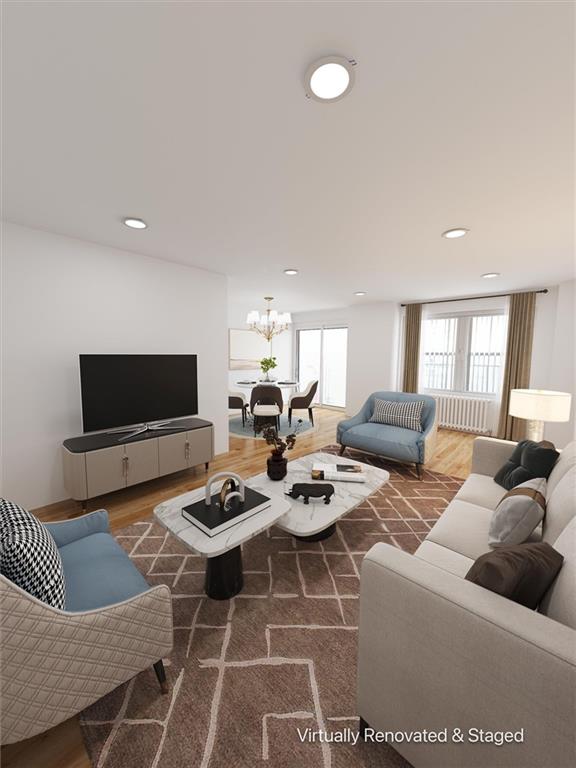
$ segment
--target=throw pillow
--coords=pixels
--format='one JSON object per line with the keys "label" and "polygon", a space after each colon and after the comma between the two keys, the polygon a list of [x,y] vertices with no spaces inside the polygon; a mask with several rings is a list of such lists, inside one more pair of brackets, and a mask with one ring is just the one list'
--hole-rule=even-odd
{"label": "throw pillow", "polygon": [[525,542],[538,525],[544,518],[546,507],[545,495],[546,491],[546,479],[538,478],[521,484],[506,493],[497,506],[491,520],[489,530],[489,545],[494,547],[519,544]]}
{"label": "throw pillow", "polygon": [[375,398],[373,412],[369,422],[381,423],[404,428],[420,432],[422,431],[421,417],[424,405],[424,401],[416,401],[412,400],[404,401],[389,401]]}
{"label": "throw pillow", "polygon": [[529,608],[535,609],[559,572],[563,562],[564,557],[547,543],[526,543],[502,548],[478,557],[466,575],[466,579]]}
{"label": "throw pillow", "polygon": [[528,480],[538,478],[548,478],[560,454],[555,449],[552,443],[545,441],[538,443],[528,440],[523,440],[518,443],[510,457],[494,477],[495,482],[508,490]]}
{"label": "throw pillow", "polygon": [[38,599],[56,608],[63,609],[65,604],[65,586],[63,566],[60,554],[53,538],[47,528],[30,513],[21,507],[5,499],[0,499],[0,571],[6,578]]}

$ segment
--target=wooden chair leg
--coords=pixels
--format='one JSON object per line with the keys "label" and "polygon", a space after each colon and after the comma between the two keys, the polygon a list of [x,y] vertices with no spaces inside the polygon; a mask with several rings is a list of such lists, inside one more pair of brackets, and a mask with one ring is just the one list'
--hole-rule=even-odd
{"label": "wooden chair leg", "polygon": [[341,445],[340,448],[339,452],[339,456],[342,456],[344,454],[345,450],[346,449],[344,445]]}
{"label": "wooden chair leg", "polygon": [[314,425],[313,410],[312,408],[308,408],[309,419],[312,425],[313,427]]}
{"label": "wooden chair leg", "polygon": [[423,465],[421,463],[417,463],[416,466],[418,479],[421,480],[423,479],[423,468],[422,470]]}
{"label": "wooden chair leg", "polygon": [[160,685],[161,692],[164,694],[168,693],[169,689],[166,677],[165,669],[162,660],[160,660],[153,665],[158,680]]}
{"label": "wooden chair leg", "polygon": [[242,423],[243,429],[245,426],[245,411],[243,407],[242,409]]}
{"label": "wooden chair leg", "polygon": [[291,426],[292,412],[292,408],[289,408],[288,411],[288,424],[290,428]]}

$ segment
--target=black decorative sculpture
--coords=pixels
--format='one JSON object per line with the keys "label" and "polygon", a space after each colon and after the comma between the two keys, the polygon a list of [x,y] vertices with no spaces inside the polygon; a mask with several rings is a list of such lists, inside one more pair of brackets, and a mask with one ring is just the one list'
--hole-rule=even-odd
{"label": "black decorative sculpture", "polygon": [[334,486],[331,484],[309,483],[295,483],[287,494],[285,494],[296,500],[300,496],[304,496],[304,504],[309,504],[309,498],[319,498],[324,497],[324,503],[330,505],[331,497],[334,493]]}

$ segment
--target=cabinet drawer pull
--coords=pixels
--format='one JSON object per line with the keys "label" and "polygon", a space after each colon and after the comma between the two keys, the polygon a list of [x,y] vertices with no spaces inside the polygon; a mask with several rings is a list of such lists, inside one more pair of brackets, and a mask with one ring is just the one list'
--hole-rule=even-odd
{"label": "cabinet drawer pull", "polygon": [[128,456],[124,456],[122,462],[123,460],[123,476],[127,477],[128,476],[129,462],[129,458]]}
{"label": "cabinet drawer pull", "polygon": [[190,445],[189,441],[186,441],[185,446],[185,458],[188,460],[190,457]]}

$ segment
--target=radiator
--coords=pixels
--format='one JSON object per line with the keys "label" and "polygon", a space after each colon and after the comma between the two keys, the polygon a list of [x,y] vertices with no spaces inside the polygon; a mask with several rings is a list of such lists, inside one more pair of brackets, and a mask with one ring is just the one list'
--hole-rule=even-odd
{"label": "radiator", "polygon": [[434,395],[437,402],[437,422],[439,426],[451,429],[481,434],[490,434],[490,412],[492,400],[488,398],[479,398],[462,395]]}

